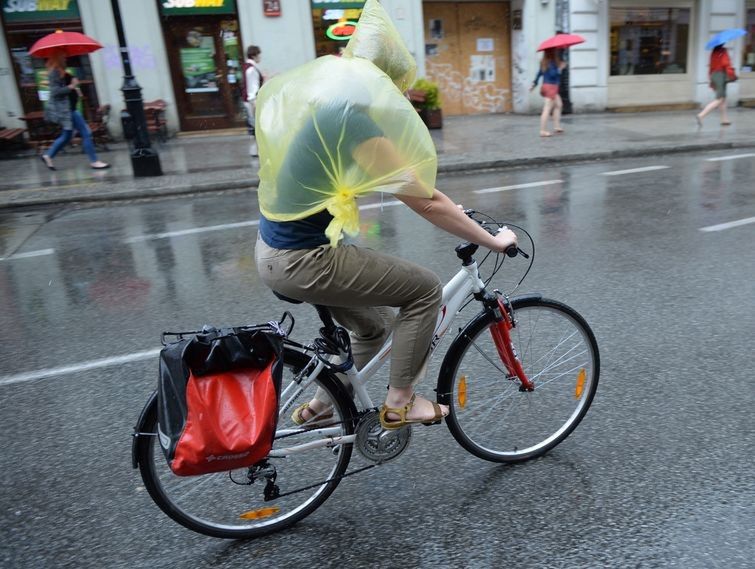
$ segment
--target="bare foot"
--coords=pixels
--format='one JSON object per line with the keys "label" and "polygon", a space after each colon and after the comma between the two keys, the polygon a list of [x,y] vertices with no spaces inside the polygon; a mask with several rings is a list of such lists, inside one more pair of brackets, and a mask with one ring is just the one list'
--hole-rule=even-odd
{"label": "bare foot", "polygon": [[721,124],[723,126],[727,126],[731,125],[731,122],[729,121],[722,121]]}
{"label": "bare foot", "polygon": [[696,120],[698,128],[702,127],[703,126],[702,122],[702,118],[700,114],[697,114],[696,116]]}
{"label": "bare foot", "polygon": [[540,131],[540,136],[543,137],[551,137],[552,135],[550,132],[546,131]]}

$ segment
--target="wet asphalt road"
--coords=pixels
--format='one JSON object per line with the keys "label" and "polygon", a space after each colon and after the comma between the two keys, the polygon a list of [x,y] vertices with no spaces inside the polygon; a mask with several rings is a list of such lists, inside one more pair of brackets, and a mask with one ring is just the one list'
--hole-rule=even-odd
{"label": "wet asphalt road", "polygon": [[[297,318],[296,337],[305,338],[314,332],[313,310],[278,302],[259,282],[252,259],[257,205],[249,194],[235,193],[89,208],[0,212],[0,346],[0,424],[4,441],[0,465],[0,567],[403,567],[751,567],[755,553],[755,478],[753,474],[755,382],[755,222],[709,232],[700,229],[755,216],[755,157],[709,161],[726,153],[715,152],[440,178],[438,185],[456,201],[527,228],[538,245],[535,264],[520,290],[537,291],[570,304],[585,316],[598,338],[602,361],[599,392],[585,420],[570,438],[544,458],[514,468],[486,463],[461,450],[444,428],[418,429],[407,452],[392,463],[345,480],[322,508],[290,530],[257,541],[230,542],[197,535],[173,523],[151,502],[130,462],[130,432],[145,399],[156,383],[159,331],[211,323],[234,324],[267,320],[290,308]],[[446,280],[458,269],[452,246],[458,243],[402,207],[362,211],[362,243],[426,264]],[[515,260],[496,283],[505,289],[526,266]],[[534,184],[483,194],[472,190]],[[653,166],[652,171],[605,174]],[[125,363],[106,359],[130,355]]]}

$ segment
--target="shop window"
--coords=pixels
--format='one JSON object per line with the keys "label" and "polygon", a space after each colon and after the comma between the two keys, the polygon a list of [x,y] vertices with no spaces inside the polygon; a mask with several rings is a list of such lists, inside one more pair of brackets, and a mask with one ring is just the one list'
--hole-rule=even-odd
{"label": "shop window", "polygon": [[610,38],[611,51],[610,76],[633,75],[680,74],[687,73],[691,9],[687,8],[640,6],[642,7],[611,7],[610,12],[611,33]]}
{"label": "shop window", "polygon": [[744,45],[743,58],[741,69],[742,72],[751,72],[755,71],[755,2],[748,2],[746,6],[746,30],[748,31],[748,35],[743,38]]}
{"label": "shop window", "polygon": [[[30,56],[29,50],[36,41],[58,29],[85,33],[82,27],[77,2],[54,2],[42,3],[1,1],[0,8],[3,13],[3,25],[14,74],[16,78],[24,114],[29,115],[42,112],[49,96],[47,73],[44,59]],[[68,57],[67,64],[68,72],[79,79],[82,95],[78,103],[78,109],[87,120],[93,120],[99,104],[88,55]]]}
{"label": "shop window", "polygon": [[364,0],[351,1],[323,0],[311,0],[312,15],[316,52],[317,57],[328,55],[339,55],[347,43],[361,15]]}

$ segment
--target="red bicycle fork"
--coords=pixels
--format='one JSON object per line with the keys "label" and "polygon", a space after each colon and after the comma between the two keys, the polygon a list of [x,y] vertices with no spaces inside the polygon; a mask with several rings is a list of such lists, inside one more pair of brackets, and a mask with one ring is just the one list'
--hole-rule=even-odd
{"label": "red bicycle fork", "polygon": [[494,323],[490,329],[494,342],[500,358],[506,369],[508,379],[518,378],[521,384],[520,391],[533,391],[535,386],[533,382],[527,377],[522,367],[511,340],[510,331],[513,326],[510,313],[499,297],[498,302],[499,310],[501,313],[501,320]]}

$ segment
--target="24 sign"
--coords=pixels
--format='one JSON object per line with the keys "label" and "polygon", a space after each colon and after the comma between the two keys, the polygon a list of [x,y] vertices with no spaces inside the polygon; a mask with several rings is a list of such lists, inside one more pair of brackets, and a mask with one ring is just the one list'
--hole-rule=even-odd
{"label": "24 sign", "polygon": [[276,17],[281,16],[281,9],[280,0],[264,0],[263,3],[264,15],[267,17]]}

